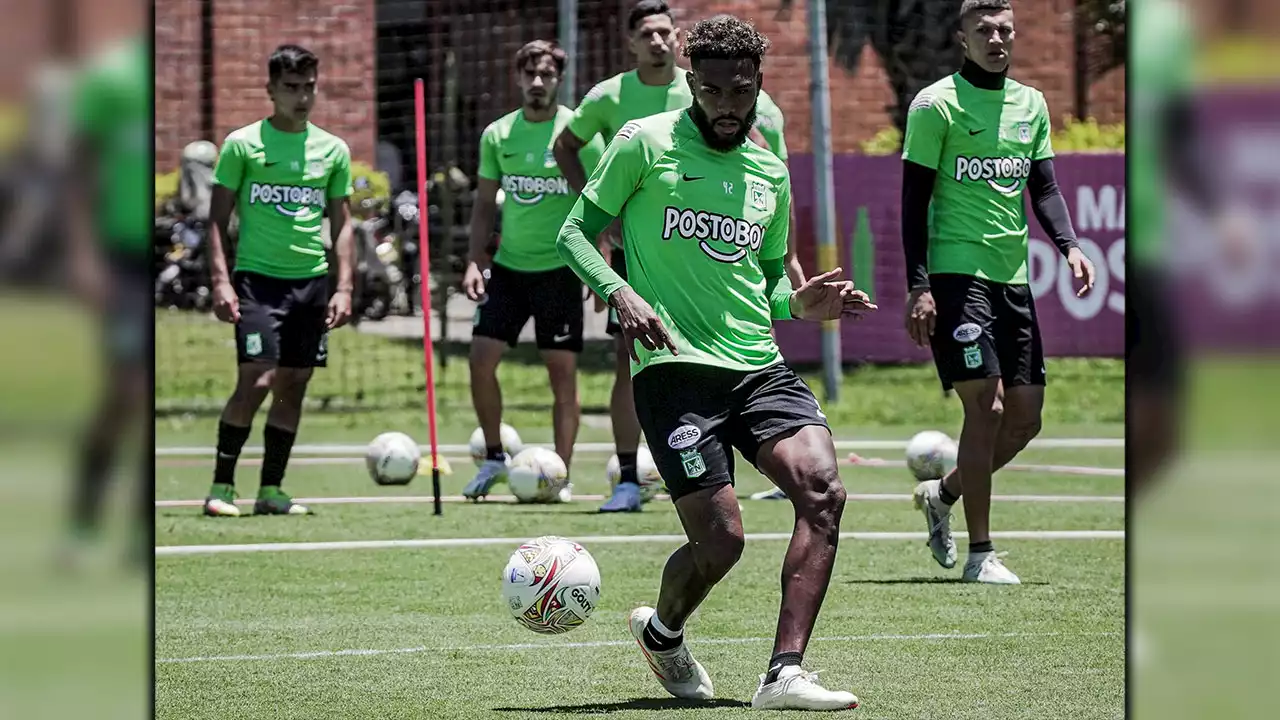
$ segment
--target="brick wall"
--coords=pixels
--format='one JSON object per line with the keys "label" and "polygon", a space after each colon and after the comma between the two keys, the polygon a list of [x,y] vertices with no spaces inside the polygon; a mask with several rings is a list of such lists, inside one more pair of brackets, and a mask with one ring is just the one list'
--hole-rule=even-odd
{"label": "brick wall", "polygon": [[[322,97],[313,121],[347,139],[356,159],[371,162],[376,141],[375,0],[280,0],[272,3],[244,0],[213,0],[214,67],[212,72],[214,141],[219,143],[228,131],[266,115],[270,107],[264,88],[266,55],[279,42],[294,41],[310,47],[321,56]],[[183,144],[201,138],[200,0],[156,0],[157,169],[173,169]],[[806,17],[808,0],[796,0],[788,15],[779,14],[780,0],[676,0],[680,22],[685,25],[716,12],[733,12],[752,19],[774,45],[766,66],[766,86],[787,116],[788,147],[797,154],[811,149]],[[1021,0],[1017,3],[1018,31],[1013,77],[1044,90],[1056,123],[1074,111],[1076,94],[1072,10],[1075,0]],[[869,46],[864,49],[857,71],[851,73],[833,61],[830,79],[833,145],[836,152],[854,152],[858,145],[892,123],[890,108],[896,102],[880,59]],[[1119,68],[1098,79],[1089,90],[1090,113],[1105,123],[1124,120],[1124,72]],[[494,60],[508,61],[505,46],[495,56]],[[475,0],[479,4],[501,4],[499,0]],[[477,118],[480,127],[493,118]],[[479,106],[475,111],[487,113],[493,109]]]}

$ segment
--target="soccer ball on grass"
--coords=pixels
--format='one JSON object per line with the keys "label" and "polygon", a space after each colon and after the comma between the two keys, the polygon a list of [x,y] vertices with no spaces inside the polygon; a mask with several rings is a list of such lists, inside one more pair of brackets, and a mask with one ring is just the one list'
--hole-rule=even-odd
{"label": "soccer ball on grass", "polygon": [[417,443],[406,434],[398,432],[384,432],[376,437],[368,446],[366,454],[366,464],[371,477],[378,485],[404,485],[409,483],[417,474],[422,456]]}
{"label": "soccer ball on grass", "polygon": [[507,480],[512,492],[520,503],[542,503],[565,502],[571,500],[568,482],[568,473],[564,462],[556,452],[547,448],[534,446],[524,449],[511,460]]}
{"label": "soccer ball on grass", "polygon": [[[519,454],[523,448],[522,440],[516,430],[511,426],[505,423],[500,423],[500,435],[502,447],[509,460]],[[469,441],[470,454],[477,467],[483,464],[487,456],[487,449],[483,429],[477,427],[472,434]]]}
{"label": "soccer ball on grass", "polygon": [[906,460],[908,468],[917,481],[922,481],[942,478],[957,466],[958,446],[949,436],[942,432],[930,430],[918,433],[909,442],[906,449]]}
{"label": "soccer ball on grass", "polygon": [[561,634],[580,626],[592,615],[599,600],[601,580],[599,569],[590,553],[578,543],[557,536],[544,536],[524,543],[512,553],[503,572],[503,601],[517,622],[539,634]]}

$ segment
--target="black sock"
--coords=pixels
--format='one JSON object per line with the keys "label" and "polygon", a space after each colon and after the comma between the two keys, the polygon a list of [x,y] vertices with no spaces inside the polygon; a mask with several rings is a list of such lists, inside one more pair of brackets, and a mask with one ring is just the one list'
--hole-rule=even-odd
{"label": "black sock", "polygon": [[269,424],[264,427],[264,456],[261,474],[261,483],[262,487],[273,486],[279,487],[282,483],[291,452],[296,436],[296,432],[282,429]]}
{"label": "black sock", "polygon": [[115,449],[112,443],[90,439],[81,452],[77,476],[77,486],[73,501],[72,516],[73,525],[78,532],[87,533],[95,532],[99,525],[105,489],[110,480],[115,453]]}
{"label": "black sock", "polygon": [[654,629],[652,618],[647,624],[643,633],[643,639],[645,644],[650,650],[659,651],[671,650],[679,646],[683,641],[683,631],[676,638],[670,638]]}
{"label": "black sock", "polygon": [[959,497],[952,494],[946,489],[945,483],[941,483],[940,488],[939,497],[943,503],[949,506],[954,505],[959,499]]}
{"label": "black sock", "polygon": [[764,683],[766,685],[776,681],[781,670],[785,667],[790,665],[799,666],[802,660],[802,654],[797,652],[785,652],[774,655],[770,660]]}
{"label": "black sock", "polygon": [[619,483],[626,483],[639,484],[637,473],[637,453],[633,452],[629,453],[618,453],[620,477]]}
{"label": "black sock", "polygon": [[220,420],[218,428],[217,449],[215,463],[214,483],[234,485],[235,479],[235,470],[241,451],[251,432],[251,426],[234,426]]}
{"label": "black sock", "polygon": [[495,446],[486,446],[486,460],[492,460],[501,461],[506,458],[506,453],[501,445]]}
{"label": "black sock", "polygon": [[990,552],[994,551],[993,542],[989,540],[984,542],[972,543],[969,544],[969,554]]}

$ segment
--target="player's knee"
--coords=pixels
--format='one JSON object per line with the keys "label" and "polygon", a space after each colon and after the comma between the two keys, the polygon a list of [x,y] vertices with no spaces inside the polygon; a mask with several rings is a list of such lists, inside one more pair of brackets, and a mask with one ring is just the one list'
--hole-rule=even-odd
{"label": "player's knee", "polygon": [[811,523],[821,527],[837,527],[847,499],[847,492],[840,477],[837,467],[824,463],[804,470],[799,479],[799,484],[802,490],[797,499],[797,511]]}
{"label": "player's knee", "polygon": [[1042,430],[1042,419],[1039,412],[1032,413],[1018,413],[1014,414],[1006,413],[1003,419],[1002,428],[1008,428],[1009,433],[1025,444],[1037,437]]}
{"label": "player's knee", "polygon": [[702,541],[693,546],[695,562],[700,573],[706,581],[713,584],[723,579],[740,559],[745,546],[745,539],[741,531],[732,531],[726,530]]}
{"label": "player's knee", "polygon": [[307,386],[314,372],[312,368],[278,368],[275,373],[275,377],[272,386],[273,394],[278,398],[290,399],[296,397],[300,398],[304,395]]}
{"label": "player's knee", "polygon": [[964,422],[966,426],[972,429],[989,432],[993,437],[1003,424],[1004,410],[1003,404],[999,399],[994,399],[989,402],[972,403],[964,408]]}
{"label": "player's knee", "polygon": [[276,368],[242,367],[232,399],[233,403],[253,404],[256,408],[271,390],[276,374]]}

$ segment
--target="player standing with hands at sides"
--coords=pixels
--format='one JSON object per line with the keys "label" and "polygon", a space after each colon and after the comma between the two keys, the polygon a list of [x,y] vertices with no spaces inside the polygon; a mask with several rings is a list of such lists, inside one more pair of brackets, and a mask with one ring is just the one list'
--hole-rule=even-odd
{"label": "player standing with hands at sides", "polygon": [[1028,276],[1028,232],[1022,191],[1029,189],[1035,215],[1065,258],[1084,295],[1094,284],[1094,267],[1077,245],[1066,203],[1054,179],[1048,110],[1042,93],[1007,77],[1014,40],[1014,17],[1009,0],[965,0],[961,7],[960,42],[966,54],[962,70],[922,90],[910,105],[904,142],[901,223],[908,277],[907,332],[920,347],[931,347],[943,389],[955,389],[964,407],[957,468],[946,477],[919,483],[914,501],[926,516],[934,558],[943,568],[955,567],[956,551],[950,528],[950,510],[963,492],[970,544],[962,579],[986,583],[1018,584],[1020,579],[997,558],[990,537],[991,474],[1008,463],[1039,433],[1046,380],[1041,338]]}
{"label": "player standing with hands at sides", "polygon": [[[316,100],[318,58],[297,45],[281,45],[269,56],[267,91],[274,108],[270,117],[229,133],[219,154],[211,200],[210,253],[215,315],[222,321],[234,323],[239,367],[237,385],[220,418],[214,481],[203,511],[208,516],[238,516],[234,478],[236,464],[256,413],[269,392],[273,397],[263,434],[265,451],[254,514],[308,514],[281,487],[301,415],[306,388],[315,368],[327,365],[327,332],[348,322],[351,312],[354,250],[347,197],[351,194],[350,153],[346,142],[307,121]],[[326,250],[321,225],[327,208],[337,264],[337,290],[330,298]],[[233,207],[240,217],[239,241],[234,249],[229,245],[228,224]],[[234,252],[234,273],[229,271],[227,257]]]}
{"label": "player standing with hands at sides", "polygon": [[[556,450],[569,468],[580,419],[576,380],[577,358],[583,347],[582,282],[557,253],[555,237],[579,194],[562,176],[551,150],[556,137],[575,115],[555,99],[567,58],[563,49],[542,39],[526,44],[516,54],[515,65],[524,105],[490,124],[482,135],[476,200],[471,224],[470,259],[462,284],[468,298],[478,302],[470,354],[472,400],[486,439],[487,455],[474,479],[464,488],[463,495],[474,500],[486,495],[507,472],[507,459],[500,440],[502,401],[496,370],[507,345],[515,347],[521,330],[532,314],[535,320],[536,342],[546,364],[554,397],[553,422]],[[495,223],[496,193],[501,184],[507,197],[502,240],[495,257],[490,258],[488,247]],[[597,137],[575,154],[583,166],[594,169],[604,145]]]}
{"label": "player standing with hands at sides", "polygon": [[[715,694],[707,671],[692,657],[682,635],[685,621],[740,558],[745,540],[734,487],[732,448],[787,492],[795,508],[795,526],[783,565],[781,608],[773,654],[751,704],[758,709],[845,709],[858,704],[854,694],[824,689],[800,666],[832,573],[845,499],[831,435],[818,403],[805,383],[783,362],[770,332],[773,319],[825,320],[876,309],[847,281],[836,281],[839,269],[820,275],[793,291],[784,269],[791,203],[788,170],[775,155],[746,140],[754,119],[767,40],[748,23],[724,14],[698,23],[691,31],[683,53],[693,61],[688,83],[695,99],[692,107],[628,122],[614,137],[560,233],[559,251],[579,276],[615,310],[631,363],[638,416],[689,540],[666,563],[656,608],[640,607],[630,613],[630,628],[654,673],[669,693],[679,698],[708,699]],[[611,269],[589,241],[617,218],[622,218],[630,285]]]}

